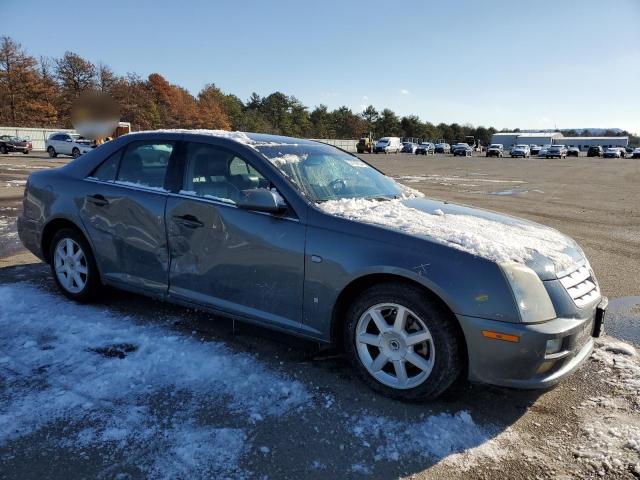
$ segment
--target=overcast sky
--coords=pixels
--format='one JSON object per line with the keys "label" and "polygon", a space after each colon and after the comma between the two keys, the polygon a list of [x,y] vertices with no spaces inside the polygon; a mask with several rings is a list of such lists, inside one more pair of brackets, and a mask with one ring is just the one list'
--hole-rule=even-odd
{"label": "overcast sky", "polygon": [[640,133],[640,0],[526,1],[409,1],[405,2],[329,0],[317,1],[103,1],[98,9],[86,1],[63,1],[2,0],[3,32],[23,44],[32,55],[61,56],[67,49],[96,62],[103,61],[118,73],[135,72],[145,76],[155,71],[196,94],[203,85],[211,82],[245,100],[253,91],[265,95],[277,90],[295,96],[311,107],[323,103],[333,108],[344,104],[359,112],[363,105],[372,104],[379,109],[387,107],[402,115],[415,114],[430,122],[457,122],[484,126],[534,128],[617,127]]}

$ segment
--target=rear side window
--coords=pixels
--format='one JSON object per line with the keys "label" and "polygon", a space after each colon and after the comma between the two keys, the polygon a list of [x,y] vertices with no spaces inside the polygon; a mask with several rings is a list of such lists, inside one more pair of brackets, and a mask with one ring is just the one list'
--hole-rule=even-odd
{"label": "rear side window", "polygon": [[115,181],[118,168],[118,165],[122,151],[120,150],[110,156],[98,166],[90,176],[91,177],[103,181]]}
{"label": "rear side window", "polygon": [[135,142],[127,147],[121,159],[119,171],[116,182],[154,188],[163,188],[168,165],[174,147],[173,142]]}

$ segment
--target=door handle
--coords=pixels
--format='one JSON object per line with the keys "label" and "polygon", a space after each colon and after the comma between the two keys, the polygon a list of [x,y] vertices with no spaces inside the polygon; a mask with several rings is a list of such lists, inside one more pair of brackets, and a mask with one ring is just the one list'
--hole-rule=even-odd
{"label": "door handle", "polygon": [[204,223],[202,222],[196,217],[192,215],[186,215],[182,216],[172,216],[174,222],[185,227],[194,229],[203,227]]}
{"label": "door handle", "polygon": [[96,205],[97,206],[105,206],[109,204],[109,202],[103,195],[99,194],[95,194],[93,195],[89,195],[86,197],[87,201]]}

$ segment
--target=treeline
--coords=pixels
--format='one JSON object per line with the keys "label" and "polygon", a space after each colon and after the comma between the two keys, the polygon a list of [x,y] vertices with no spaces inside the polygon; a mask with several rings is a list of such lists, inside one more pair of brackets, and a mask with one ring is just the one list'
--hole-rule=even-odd
{"label": "treeline", "polygon": [[311,110],[294,97],[278,92],[262,97],[254,92],[246,102],[232,94],[224,93],[212,83],[207,85],[195,96],[182,87],[170,83],[160,73],[153,73],[145,79],[136,74],[118,75],[107,65],[93,63],[72,52],[66,52],[61,58],[33,57],[18,43],[9,37],[2,37],[0,44],[0,125],[24,127],[46,127],[71,128],[71,109],[74,101],[87,92],[98,91],[109,95],[117,104],[123,121],[131,122],[133,130],[164,128],[199,128],[236,130],[280,134],[310,138],[329,138],[350,139],[359,138],[364,132],[371,132],[374,137],[389,136],[446,141],[452,143],[471,135],[487,145],[496,129],[468,125],[424,122],[414,115],[400,117],[389,109],[377,110],[370,105],[361,113],[356,113],[345,106],[330,111],[325,105],[320,105]]}

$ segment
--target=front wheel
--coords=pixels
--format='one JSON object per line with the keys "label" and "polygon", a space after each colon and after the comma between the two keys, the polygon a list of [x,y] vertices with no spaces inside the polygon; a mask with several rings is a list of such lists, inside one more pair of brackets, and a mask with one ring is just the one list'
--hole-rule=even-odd
{"label": "front wheel", "polygon": [[0,148],[0,153],[3,154],[7,154],[8,152],[8,150],[6,146],[5,145],[1,145]]}
{"label": "front wheel", "polygon": [[26,155],[26,154],[30,153],[26,150],[22,150],[24,151],[22,153]]}
{"label": "front wheel", "polygon": [[463,364],[461,336],[451,314],[416,286],[393,282],[382,284],[370,288],[359,295],[347,312],[347,321],[344,331],[346,352],[354,368],[363,381],[373,389],[390,397],[406,400],[421,400],[435,398],[448,388],[460,374]]}
{"label": "front wheel", "polygon": [[54,158],[57,157],[57,154],[54,148],[55,147],[49,146],[47,149],[48,154],[50,158]]}
{"label": "front wheel", "polygon": [[72,157],[74,158],[78,158],[81,154],[79,149],[77,148],[73,148],[72,153]]}
{"label": "front wheel", "polygon": [[101,284],[94,256],[88,243],[81,233],[73,229],[64,229],[58,230],[51,242],[49,255],[51,268],[55,283],[65,296],[75,301],[86,302],[93,300],[98,294]]}

